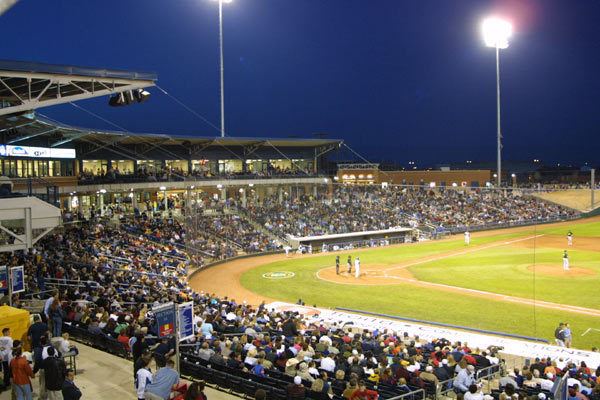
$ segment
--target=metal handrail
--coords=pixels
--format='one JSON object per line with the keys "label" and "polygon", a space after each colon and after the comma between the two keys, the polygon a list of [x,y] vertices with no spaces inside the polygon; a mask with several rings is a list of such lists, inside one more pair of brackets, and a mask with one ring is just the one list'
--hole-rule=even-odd
{"label": "metal handrail", "polygon": [[[405,393],[401,395],[389,398],[386,400],[402,400],[406,398],[409,398],[413,400],[421,399],[425,399],[426,397],[426,393],[424,389],[416,389],[418,390],[411,391],[407,393]],[[421,397],[413,397],[417,395],[418,393]]]}

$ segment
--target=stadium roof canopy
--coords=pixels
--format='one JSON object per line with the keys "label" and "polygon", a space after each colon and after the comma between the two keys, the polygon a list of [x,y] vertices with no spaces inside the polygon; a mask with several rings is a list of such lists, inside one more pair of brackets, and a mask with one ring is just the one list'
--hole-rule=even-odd
{"label": "stadium roof canopy", "polygon": [[30,111],[38,108],[134,90],[154,86],[157,79],[156,74],[92,68],[14,61],[0,60],[0,116]]}
{"label": "stadium roof canopy", "polygon": [[69,142],[83,142],[103,147],[118,145],[131,145],[142,144],[157,147],[168,145],[177,145],[187,147],[193,147],[199,150],[211,146],[222,146],[226,147],[237,146],[248,148],[258,148],[263,146],[276,147],[300,147],[323,148],[324,153],[340,145],[344,142],[338,139],[314,138],[276,138],[254,137],[218,137],[177,135],[98,130],[66,125],[37,116],[33,113],[4,117],[0,117],[0,134],[4,134],[6,144],[25,143],[34,139],[43,139],[49,147],[68,146]]}

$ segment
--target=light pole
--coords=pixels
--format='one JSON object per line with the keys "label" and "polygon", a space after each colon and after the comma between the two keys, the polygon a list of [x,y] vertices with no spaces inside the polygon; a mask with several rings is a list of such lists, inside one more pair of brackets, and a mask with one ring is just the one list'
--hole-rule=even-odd
{"label": "light pole", "polygon": [[508,39],[512,34],[512,25],[508,22],[498,18],[493,17],[485,20],[482,25],[483,36],[486,46],[496,48],[496,81],[497,103],[497,186],[501,186],[501,151],[502,145],[501,122],[500,95],[500,64],[499,60],[500,56],[500,49],[505,49],[509,46]]}
{"label": "light pole", "polygon": [[221,137],[225,137],[225,118],[224,114],[225,110],[224,101],[224,61],[223,38],[223,3],[231,3],[233,0],[213,0],[218,1],[219,11],[219,41],[220,63],[220,108],[221,126],[220,124],[221,132]]}

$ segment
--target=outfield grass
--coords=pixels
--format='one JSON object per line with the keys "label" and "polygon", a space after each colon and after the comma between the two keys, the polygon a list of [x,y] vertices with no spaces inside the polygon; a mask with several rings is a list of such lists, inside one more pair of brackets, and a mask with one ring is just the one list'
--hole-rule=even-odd
{"label": "outfield grass", "polygon": [[[319,280],[316,275],[319,270],[333,265],[335,254],[328,254],[323,256],[298,258],[271,263],[249,271],[242,275],[241,282],[245,288],[269,297],[295,303],[301,297],[307,304],[328,307],[340,306],[466,326],[540,337],[551,339],[557,321],[569,321],[573,327],[574,345],[583,349],[598,345],[600,338],[597,333],[580,336],[588,327],[600,328],[600,318],[544,308],[506,302],[411,285],[406,283],[377,286],[345,285]],[[479,251],[446,257],[450,254],[466,248],[461,237],[450,240],[368,250],[360,253],[362,268],[392,266],[438,255],[444,259],[420,263],[410,267],[409,271],[419,280],[477,289],[531,299],[534,295],[535,282],[535,299],[600,309],[600,296],[597,283],[600,276],[600,252],[579,250],[570,250],[571,258],[577,260],[576,265],[598,272],[596,276],[563,277],[535,274],[526,268],[533,263],[533,249],[515,245],[503,245],[507,241],[533,236],[533,228],[517,233],[499,233],[473,238],[471,246],[484,245],[491,247]],[[562,262],[556,248],[535,248],[535,264],[554,264]],[[600,237],[600,223],[583,223],[572,227],[576,239],[583,237]],[[534,228],[536,234],[565,236],[565,228],[548,225]],[[296,274],[293,278],[280,280],[264,279],[262,274],[276,271],[290,271]],[[343,266],[348,253],[339,252]]]}

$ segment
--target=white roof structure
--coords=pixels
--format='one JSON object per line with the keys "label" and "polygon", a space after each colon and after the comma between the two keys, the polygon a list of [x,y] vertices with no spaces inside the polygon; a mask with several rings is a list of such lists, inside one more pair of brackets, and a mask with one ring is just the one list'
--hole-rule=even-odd
{"label": "white roof structure", "polygon": [[92,68],[14,61],[6,61],[0,60],[0,116],[31,111],[39,108],[107,95],[147,88],[155,85],[157,78],[156,74]]}

